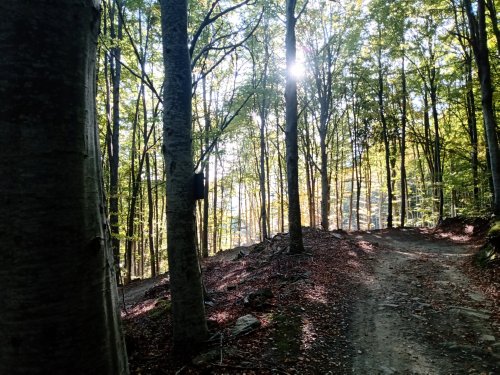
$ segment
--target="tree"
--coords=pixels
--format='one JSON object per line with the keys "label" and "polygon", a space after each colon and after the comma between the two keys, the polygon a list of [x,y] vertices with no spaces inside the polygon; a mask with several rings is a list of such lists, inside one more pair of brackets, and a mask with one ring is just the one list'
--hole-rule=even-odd
{"label": "tree", "polygon": [[0,271],[2,308],[0,312],[0,374],[128,374],[128,367],[118,312],[113,255],[110,247],[103,193],[99,144],[95,113],[95,61],[99,19],[99,1],[56,0],[49,4],[20,0],[0,3],[0,12],[10,15],[0,24],[0,43],[4,46],[0,67],[7,78],[0,83],[0,171],[3,177],[0,183]]}
{"label": "tree", "polygon": [[298,179],[298,153],[297,130],[298,115],[297,110],[297,85],[296,78],[292,73],[296,58],[296,44],[295,27],[298,17],[295,16],[296,0],[287,0],[286,5],[286,64],[287,68],[285,94],[286,106],[286,127],[285,136],[286,148],[287,176],[289,209],[288,216],[289,220],[290,242],[290,253],[300,253],[304,251],[301,225],[301,218]]}
{"label": "tree", "polygon": [[493,211],[496,216],[500,215],[500,151],[498,143],[497,127],[495,115],[493,107],[493,89],[491,79],[491,69],[489,59],[488,40],[486,28],[485,5],[485,0],[478,0],[477,5],[477,15],[474,14],[470,0],[464,0],[465,10],[469,21],[470,33],[470,40],[476,61],[481,90],[481,101],[483,113],[486,136],[490,158],[491,171],[493,183],[494,196],[493,203]]}
{"label": "tree", "polygon": [[163,103],[164,107],[164,143],[163,148],[166,170],[167,208],[167,242],[172,302],[173,326],[173,339],[176,352],[185,355],[193,353],[205,342],[208,332],[205,318],[200,269],[197,257],[195,233],[194,167],[193,162],[192,137],[191,69],[187,28],[187,1],[161,0],[162,30],[165,76]]}
{"label": "tree", "polygon": [[[120,92],[121,70],[121,49],[119,45],[111,49],[110,54],[106,53],[106,59],[109,60],[112,91],[112,112],[113,113],[109,113],[108,136],[109,184],[109,221],[111,233],[111,241],[117,273],[117,281],[120,282],[120,264],[119,211],[119,199],[118,195],[119,181],[119,163],[120,141],[119,137],[120,123]],[[119,15],[123,6],[119,0],[114,0],[110,6],[109,12],[110,20],[110,37],[114,39],[122,40],[122,17]],[[108,113],[111,111],[108,104]]]}

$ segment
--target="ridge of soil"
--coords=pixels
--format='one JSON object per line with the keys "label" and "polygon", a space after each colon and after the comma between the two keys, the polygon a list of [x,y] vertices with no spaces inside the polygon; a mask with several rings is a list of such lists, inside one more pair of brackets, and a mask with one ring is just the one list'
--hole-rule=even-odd
{"label": "ridge of soil", "polygon": [[[206,301],[206,310],[211,336],[207,351],[189,364],[179,363],[172,353],[168,275],[162,275],[153,280],[138,281],[122,289],[126,308],[122,310],[131,373],[145,375],[168,374],[482,374],[500,373],[500,309],[498,303],[500,280],[496,272],[478,272],[472,261],[472,255],[481,243],[481,237],[473,230],[469,233],[455,222],[435,230],[410,228],[348,233],[339,231],[327,232],[304,227],[305,254],[296,257],[287,254],[288,234],[279,234],[264,243],[220,253],[203,262],[204,281],[210,300]],[[231,332],[238,317],[251,314],[260,320],[261,326],[235,338]]]}

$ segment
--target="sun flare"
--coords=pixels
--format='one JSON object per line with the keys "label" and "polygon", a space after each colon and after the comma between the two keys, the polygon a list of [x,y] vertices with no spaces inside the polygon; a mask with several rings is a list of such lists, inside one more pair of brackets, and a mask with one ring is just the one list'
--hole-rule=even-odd
{"label": "sun flare", "polygon": [[289,71],[290,75],[294,78],[298,80],[304,77],[305,73],[305,67],[302,63],[296,62],[290,67]]}

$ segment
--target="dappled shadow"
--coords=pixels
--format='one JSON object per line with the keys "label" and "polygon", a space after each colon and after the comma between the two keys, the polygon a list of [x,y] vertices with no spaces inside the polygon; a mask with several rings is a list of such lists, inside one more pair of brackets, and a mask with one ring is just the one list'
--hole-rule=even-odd
{"label": "dappled shadow", "polygon": [[[177,363],[171,355],[171,343],[169,305],[163,302],[169,300],[168,291],[154,299],[145,299],[129,309],[125,322],[131,360],[132,374],[152,374],[175,373],[198,373],[202,372],[235,374],[253,371],[260,374],[277,372],[303,374],[326,373],[350,373],[352,350],[348,340],[350,309],[359,284],[370,280],[368,264],[376,252],[374,246],[367,242],[358,246],[342,234],[304,228],[305,254],[294,256],[287,254],[288,238],[286,234],[277,235],[264,246],[259,247],[238,259],[234,251],[230,256],[215,257],[204,262],[204,278],[208,296],[206,312],[212,337],[208,350],[216,351],[217,355],[198,365]],[[231,330],[236,320],[247,313],[257,317],[262,324],[259,328],[243,336],[233,337]],[[273,297],[256,303],[247,303],[249,294],[269,288]]]}
{"label": "dappled shadow", "polygon": [[372,284],[364,284],[365,297],[357,304],[353,325],[353,342],[355,346],[354,373],[479,373],[500,370],[500,352],[492,344],[498,335],[498,328],[493,325],[489,315],[484,313],[486,302],[482,295],[459,269],[463,259],[470,256],[470,249],[464,245],[470,242],[470,237],[424,229],[409,228],[404,230],[396,229],[352,234],[356,241],[376,242],[380,249]]}
{"label": "dappled shadow", "polygon": [[[366,373],[390,372],[396,367],[394,359],[403,354],[405,366],[400,368],[411,373],[433,373],[442,367],[453,372],[461,367],[473,370],[478,357],[492,369],[494,357],[483,350],[488,346],[471,343],[481,337],[466,327],[475,327],[472,313],[464,317],[463,301],[483,298],[464,287],[464,281],[456,275],[454,265],[467,254],[467,249],[450,237],[428,230],[411,228],[352,233],[336,233],[304,228],[306,253],[298,256],[287,255],[288,236],[280,233],[264,245],[220,255],[205,261],[203,266],[205,284],[208,292],[206,310],[211,337],[206,353],[192,364],[178,363],[171,352],[170,298],[166,289],[154,298],[144,299],[133,308],[126,319],[127,340],[133,374],[185,374],[189,373],[236,374],[250,373],[315,374],[322,373],[347,374],[368,358],[380,352],[383,358],[376,367],[364,367]],[[240,336],[234,336],[231,331],[237,319],[248,314],[255,316],[262,325]],[[363,346],[354,332],[362,332]],[[374,339],[381,332],[386,335],[379,342]],[[469,303],[469,308],[480,309],[476,305]]]}

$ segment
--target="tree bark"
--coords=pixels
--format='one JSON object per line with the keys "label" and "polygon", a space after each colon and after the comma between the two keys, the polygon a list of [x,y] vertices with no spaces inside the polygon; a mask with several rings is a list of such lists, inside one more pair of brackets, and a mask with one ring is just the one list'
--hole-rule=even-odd
{"label": "tree bark", "polygon": [[[390,153],[388,129],[385,113],[384,100],[384,89],[382,65],[382,55],[381,46],[379,45],[378,50],[378,96],[379,114],[382,127],[382,131],[385,153],[386,184],[388,194],[387,205],[387,228],[393,228],[393,215],[392,202],[393,198],[390,159]],[[381,43],[380,28],[379,24],[379,43]]]}
{"label": "tree bark", "polygon": [[287,175],[289,206],[288,216],[289,220],[290,244],[290,253],[294,254],[304,252],[301,224],[301,217],[298,178],[298,161],[297,124],[298,120],[297,101],[297,87],[296,78],[292,76],[291,71],[296,59],[296,48],[295,25],[297,20],[295,16],[295,10],[296,0],[287,0],[286,5],[286,61],[287,69],[285,95],[286,105],[286,128],[285,135],[286,147]]}
{"label": "tree bark", "polygon": [[[407,86],[405,66],[405,52],[403,48],[402,55],[401,69],[402,89],[402,95],[401,118],[401,141],[400,145],[401,153],[400,167],[401,179],[400,183],[401,205],[400,211],[401,213],[400,222],[400,226],[405,227],[407,198],[406,191],[406,138],[407,116]],[[403,41],[404,44],[404,38]]]}
{"label": "tree bark", "polygon": [[20,0],[0,3],[0,13],[6,15],[0,25],[0,43],[2,47],[1,70],[6,78],[0,84],[0,172],[3,177],[0,181],[0,297],[3,305],[0,311],[0,374],[128,374],[127,358],[120,329],[113,254],[109,242],[95,109],[95,59],[99,20],[99,1],[60,0],[35,2]]}
{"label": "tree bark", "polygon": [[164,97],[164,142],[163,149],[166,170],[167,214],[167,241],[172,303],[174,349],[178,355],[185,356],[195,353],[203,344],[207,338],[208,332],[205,317],[200,269],[195,245],[194,186],[192,139],[191,75],[187,28],[187,0],[161,0],[163,49],[165,72]]}
{"label": "tree bark", "polygon": [[485,14],[485,5],[484,0],[478,1],[477,8],[477,19],[473,12],[470,0],[464,0],[465,9],[469,22],[472,46],[476,61],[480,83],[482,101],[481,99],[485,130],[489,153],[493,186],[493,212],[495,216],[500,216],[500,151],[498,143],[497,127],[496,120],[493,108],[493,90],[491,78],[491,71],[489,59],[489,52],[487,44],[487,36]]}
{"label": "tree bark", "polygon": [[208,236],[209,228],[209,189],[210,167],[210,160],[209,153],[210,141],[209,136],[211,128],[211,117],[209,105],[207,97],[206,78],[202,78],[203,109],[204,119],[204,136],[205,150],[207,157],[204,174],[205,174],[205,185],[203,203],[203,219],[202,230],[201,253],[203,258],[207,258],[209,255]]}
{"label": "tree bark", "polygon": [[[111,233],[111,241],[117,272],[117,282],[119,282],[120,274],[120,261],[119,212],[119,198],[118,194],[119,184],[119,155],[120,145],[119,141],[120,119],[120,93],[121,71],[121,48],[118,46],[111,49],[110,60],[112,91],[112,129],[110,135],[109,148],[108,152],[109,158],[109,221]],[[115,13],[120,12],[122,7],[121,2],[114,0],[110,12],[110,17],[111,21],[110,28],[110,37],[113,39],[117,38],[118,40],[122,40],[122,22],[121,17]],[[116,17],[116,27],[114,23]]]}

